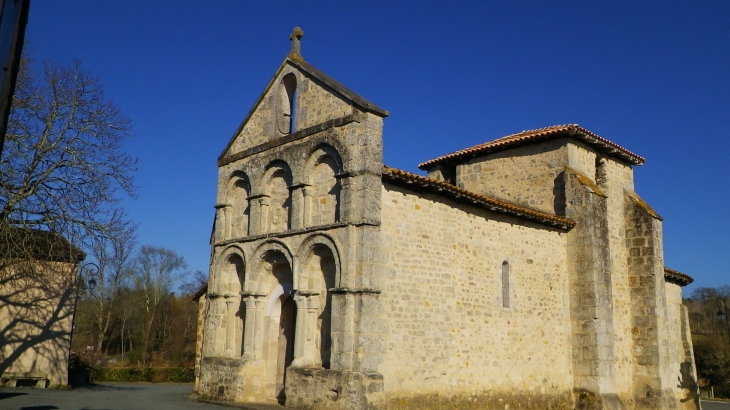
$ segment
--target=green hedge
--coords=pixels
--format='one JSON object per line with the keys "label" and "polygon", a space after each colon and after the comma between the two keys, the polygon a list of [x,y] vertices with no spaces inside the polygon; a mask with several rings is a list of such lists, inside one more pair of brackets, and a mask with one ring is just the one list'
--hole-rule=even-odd
{"label": "green hedge", "polygon": [[194,370],[191,368],[170,367],[166,368],[94,368],[91,372],[91,382],[95,383],[100,382],[143,382],[164,383],[168,382],[177,383],[191,383],[195,381]]}

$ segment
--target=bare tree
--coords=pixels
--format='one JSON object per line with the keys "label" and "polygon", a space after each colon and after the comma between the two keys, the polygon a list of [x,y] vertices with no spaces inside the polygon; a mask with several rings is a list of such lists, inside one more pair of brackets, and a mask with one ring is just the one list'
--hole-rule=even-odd
{"label": "bare tree", "polygon": [[[136,170],[137,160],[123,151],[123,143],[131,135],[130,120],[121,114],[115,105],[105,98],[103,89],[98,79],[82,68],[80,61],[69,65],[47,63],[41,66],[39,75],[32,70],[33,62],[24,58],[20,70],[6,137],[4,157],[0,163],[0,223],[4,224],[54,232],[68,239],[75,247],[89,250],[91,237],[113,237],[127,225],[125,212],[118,206],[121,193],[134,196],[135,192],[132,176]],[[15,240],[9,236],[3,240]]]}
{"label": "bare tree", "polygon": [[[132,174],[136,171],[137,160],[123,151],[123,143],[131,134],[130,122],[105,96],[99,80],[84,70],[79,62],[68,65],[50,63],[38,66],[27,58],[22,60],[6,135],[5,149],[0,164],[0,308],[5,309],[0,315],[4,320],[0,326],[0,346],[7,347],[0,358],[0,373],[28,350],[48,356],[58,356],[59,372],[65,372],[65,364],[61,356],[67,353],[77,293],[76,268],[96,241],[113,239],[130,227],[127,217],[119,205],[122,195],[135,196]],[[41,353],[49,341],[55,342],[55,348]]]}
{"label": "bare tree", "polygon": [[202,286],[206,285],[208,281],[208,275],[199,269],[194,272],[186,274],[186,281],[181,284],[178,289],[180,291],[181,295],[191,297],[202,288]]}
{"label": "bare tree", "polygon": [[140,248],[136,261],[134,280],[137,288],[143,292],[145,300],[145,320],[143,332],[142,349],[143,365],[147,364],[149,344],[152,334],[154,322],[158,316],[158,311],[163,300],[170,295],[174,282],[181,277],[182,271],[187,265],[183,258],[170,249],[145,245]]}
{"label": "bare tree", "polygon": [[109,332],[116,303],[125,282],[132,277],[132,257],[136,242],[135,225],[129,224],[127,228],[111,238],[95,238],[91,252],[99,267],[97,285],[95,289],[89,291],[89,297],[95,302],[92,317],[93,323],[96,333],[95,351],[103,353],[104,341]]}

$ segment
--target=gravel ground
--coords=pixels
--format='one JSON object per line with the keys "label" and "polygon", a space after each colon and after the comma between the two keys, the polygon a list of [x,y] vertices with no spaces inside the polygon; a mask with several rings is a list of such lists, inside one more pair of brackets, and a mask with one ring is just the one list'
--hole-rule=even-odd
{"label": "gravel ground", "polygon": [[280,409],[284,407],[275,404],[267,405],[227,406],[217,404],[197,402],[189,398],[192,391],[192,384],[111,383],[104,383],[95,385],[81,387],[71,390],[40,389],[28,387],[16,388],[0,388],[0,410],[223,410],[232,408],[258,410],[266,410]]}

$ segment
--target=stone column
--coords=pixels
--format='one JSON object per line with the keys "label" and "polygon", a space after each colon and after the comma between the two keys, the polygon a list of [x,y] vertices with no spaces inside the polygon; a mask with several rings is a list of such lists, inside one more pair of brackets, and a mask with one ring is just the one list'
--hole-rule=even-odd
{"label": "stone column", "polygon": [[265,294],[244,291],[240,293],[245,301],[246,316],[246,320],[244,324],[243,351],[245,356],[255,359],[261,358],[261,350],[263,334],[263,326]]}
{"label": "stone column", "polygon": [[258,233],[262,234],[263,233],[267,233],[269,230],[269,216],[270,218],[269,212],[270,198],[267,196],[263,196],[258,199],[259,207],[259,229]]}
{"label": "stone column", "polygon": [[352,208],[353,206],[352,201],[351,176],[348,172],[335,175],[339,182],[341,188],[339,202],[340,221],[346,221],[354,219]]}
{"label": "stone column", "polygon": [[219,352],[216,351],[215,341],[215,337],[217,329],[220,325],[217,315],[218,316],[217,295],[211,292],[207,294],[208,306],[208,311],[206,312],[205,325],[206,327],[204,333],[205,337],[202,344],[202,350],[203,348],[202,356],[207,357],[216,356]]}
{"label": "stone column", "polygon": [[296,367],[321,367],[321,360],[318,360],[319,356],[314,343],[317,335],[316,328],[317,321],[316,314],[319,307],[319,302],[317,298],[318,292],[296,291],[293,297],[296,303],[297,311],[295,334],[294,361],[292,365]]}
{"label": "stone column", "polygon": [[249,203],[249,235],[256,235],[260,233],[261,221],[260,223],[261,215],[261,211],[258,199],[261,197],[252,195],[246,198]]}
{"label": "stone column", "polygon": [[226,213],[225,208],[230,205],[224,204],[217,204],[213,207],[216,209],[215,222],[215,229],[213,239],[213,244],[229,238],[227,234],[229,228],[229,224],[226,217]]}
{"label": "stone column", "polygon": [[235,327],[235,322],[234,299],[227,297],[225,301],[226,310],[226,318],[225,351],[224,355],[231,357],[233,356],[234,343]]}
{"label": "stone column", "polygon": [[305,208],[307,202],[304,196],[304,192],[307,186],[306,184],[295,184],[290,187],[292,203],[290,212],[291,216],[291,229],[299,229],[306,226],[306,221],[305,217],[306,213]]}
{"label": "stone column", "polygon": [[305,357],[305,338],[308,315],[306,314],[307,296],[297,293],[293,296],[297,308],[294,343],[294,358],[292,365],[299,367],[305,367],[307,363]]}
{"label": "stone column", "polygon": [[318,332],[317,325],[317,313],[320,304],[318,297],[319,293],[312,292],[307,297],[307,322],[305,340],[305,357],[307,357],[312,366],[318,368],[322,366],[321,355],[315,341],[319,340],[320,333]]}
{"label": "stone column", "polygon": [[302,195],[302,201],[303,205],[302,210],[302,226],[304,227],[311,226],[311,215],[312,199],[311,197],[313,189],[311,186],[305,186],[301,189]]}

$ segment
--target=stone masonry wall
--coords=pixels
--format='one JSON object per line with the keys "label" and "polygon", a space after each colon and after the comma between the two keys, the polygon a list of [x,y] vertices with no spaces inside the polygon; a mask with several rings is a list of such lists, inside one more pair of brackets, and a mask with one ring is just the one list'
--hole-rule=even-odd
{"label": "stone masonry wall", "polygon": [[666,377],[670,382],[669,387],[673,389],[680,409],[698,409],[697,380],[689,329],[687,310],[682,301],[682,290],[679,285],[668,282],[665,284],[667,307],[667,317],[669,336],[669,373]]}
{"label": "stone masonry wall", "polygon": [[626,220],[626,243],[629,251],[628,266],[631,300],[631,311],[634,354],[633,393],[636,408],[644,409],[669,408],[677,408],[672,385],[676,380],[669,380],[670,369],[669,346],[670,345],[668,325],[666,292],[665,287],[661,221],[654,215],[628,191],[625,198]]}
{"label": "stone masonry wall", "polygon": [[560,138],[541,143],[520,147],[485,155],[472,159],[456,167],[456,184],[469,191],[498,198],[547,212],[561,214],[556,208],[556,195],[560,189],[559,175],[568,163],[568,139]]}
{"label": "stone masonry wall", "polygon": [[[572,408],[571,395],[572,384],[565,233],[469,206],[452,203],[434,194],[422,194],[386,184],[383,190],[382,245],[387,251],[389,265],[383,274],[387,280],[381,296],[384,312],[382,320],[389,321],[390,331],[386,357],[377,370],[384,376],[385,394],[393,408],[408,408],[408,403],[430,407],[438,402],[424,399],[431,394],[440,401],[479,408],[532,403],[535,408]],[[509,262],[510,307],[504,308],[502,298],[502,263]]]}
{"label": "stone masonry wall", "polygon": [[325,88],[315,79],[307,75],[288,62],[277,77],[273,80],[270,87],[266,89],[259,105],[255,107],[244,126],[239,132],[234,143],[226,154],[236,153],[250,147],[265,143],[273,139],[283,136],[277,129],[275,121],[278,115],[277,111],[281,89],[279,85],[282,79],[288,74],[293,74],[297,79],[296,96],[297,100],[295,104],[297,111],[294,117],[295,121],[294,131],[302,129],[352,113],[352,107],[343,99]]}
{"label": "stone masonry wall", "polygon": [[614,310],[612,292],[612,278],[607,217],[607,198],[589,177],[567,166],[563,175],[565,184],[566,216],[578,222],[576,227],[568,233],[568,269],[570,280],[569,286],[572,335],[572,362],[574,374],[574,387],[579,397],[575,408],[584,409],[612,408],[621,405],[622,399],[617,393],[614,375]]}
{"label": "stone masonry wall", "polygon": [[196,334],[195,363],[194,373],[195,375],[195,382],[194,391],[198,392],[199,386],[201,365],[203,353],[202,347],[204,338],[205,322],[207,299],[205,295],[203,295],[197,300],[198,307],[197,330]]}
{"label": "stone masonry wall", "polygon": [[628,394],[632,389],[633,356],[632,349],[631,319],[630,312],[631,303],[627,261],[628,261],[628,250],[625,245],[624,212],[624,189],[633,189],[633,171],[630,166],[611,158],[604,158],[605,167],[603,180],[598,179],[599,186],[607,196],[607,217],[608,235],[610,250],[614,330],[614,377],[616,391]]}
{"label": "stone masonry wall", "polygon": [[[212,309],[208,310],[198,391],[201,395],[224,401],[254,401],[285,397],[288,403],[311,403],[317,398],[329,398],[331,383],[319,379],[348,373],[355,380],[378,380],[374,370],[382,360],[386,327],[376,319],[381,310],[378,296],[382,263],[377,232],[380,221],[383,116],[358,110],[338,93],[287,59],[219,162],[217,202],[210,279]],[[296,306],[294,329],[284,337],[279,334],[283,304],[292,298]],[[283,346],[294,351],[286,372],[292,376],[281,384],[282,359],[276,353]],[[330,368],[314,377],[321,382],[316,392],[308,388],[311,370],[324,366]],[[292,133],[286,133],[288,102],[290,95],[295,95]],[[322,312],[330,312],[331,323],[322,317]],[[318,262],[318,254],[327,261],[327,267]],[[382,380],[364,383],[382,386]]]}
{"label": "stone masonry wall", "polygon": [[614,345],[613,350],[613,381],[615,391],[627,399],[632,389],[633,360],[630,309],[631,305],[627,267],[628,251],[625,245],[624,191],[634,189],[633,172],[631,166],[617,159],[599,154],[589,146],[579,141],[572,141],[568,146],[570,167],[581,172],[595,184],[605,196],[605,225],[607,229],[607,244],[610,274],[612,316]]}

